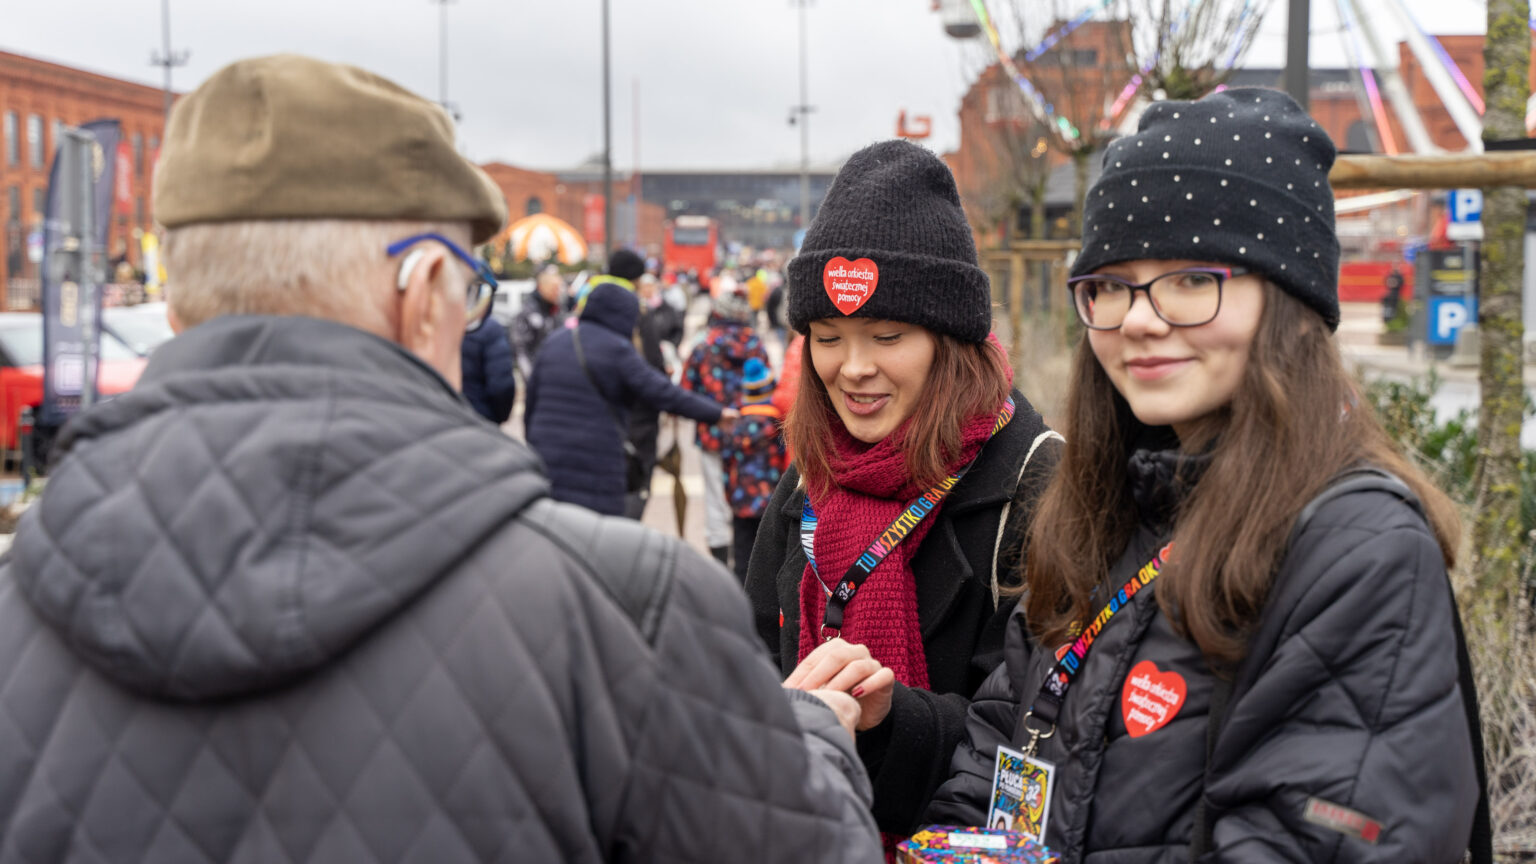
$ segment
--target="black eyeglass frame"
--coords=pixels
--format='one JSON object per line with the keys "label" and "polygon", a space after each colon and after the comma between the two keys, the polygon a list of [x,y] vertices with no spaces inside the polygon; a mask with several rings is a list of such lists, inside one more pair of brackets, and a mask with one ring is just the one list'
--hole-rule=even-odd
{"label": "black eyeglass frame", "polygon": [[[1227,280],[1252,273],[1249,269],[1241,267],[1194,267],[1180,269],[1161,274],[1153,279],[1139,284],[1108,274],[1088,274],[1067,279],[1067,286],[1072,305],[1081,323],[1089,329],[1100,331],[1114,331],[1123,326],[1124,320],[1112,326],[1096,326],[1085,319],[1083,309],[1077,301],[1076,285],[1090,281],[1109,281],[1125,287],[1131,294],[1126,309],[1126,316],[1134,304],[1135,294],[1139,291],[1146,294],[1149,306],[1161,321],[1175,327],[1195,327],[1210,323],[1219,315],[1223,296],[1222,290]],[[1150,287],[1155,283],[1168,277],[1192,273],[1206,274],[1217,277],[1217,301],[1215,309],[1209,317],[1202,321],[1189,323],[1170,321],[1152,298]]]}

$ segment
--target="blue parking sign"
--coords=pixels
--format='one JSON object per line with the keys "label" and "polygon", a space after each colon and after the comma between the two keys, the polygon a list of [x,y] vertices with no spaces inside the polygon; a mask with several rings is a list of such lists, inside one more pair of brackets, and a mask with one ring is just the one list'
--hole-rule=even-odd
{"label": "blue parking sign", "polygon": [[1428,299],[1428,331],[1425,342],[1434,345],[1453,345],[1458,331],[1465,325],[1476,321],[1477,307],[1475,298],[1459,296],[1436,296]]}
{"label": "blue parking sign", "polygon": [[1483,207],[1483,195],[1481,189],[1469,188],[1452,190],[1449,194],[1447,200],[1450,222],[1455,223],[1479,223]]}

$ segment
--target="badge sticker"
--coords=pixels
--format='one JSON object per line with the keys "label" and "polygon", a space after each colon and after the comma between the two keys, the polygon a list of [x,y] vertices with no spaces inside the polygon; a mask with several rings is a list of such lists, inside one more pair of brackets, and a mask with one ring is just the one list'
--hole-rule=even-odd
{"label": "badge sticker", "polygon": [[1185,702],[1186,684],[1182,676],[1173,671],[1161,672],[1151,660],[1143,660],[1132,669],[1126,680],[1122,693],[1122,712],[1128,733],[1134,738],[1143,737],[1161,728],[1177,715]]}
{"label": "badge sticker", "polygon": [[999,745],[997,755],[987,827],[998,830],[1009,830],[1026,834],[1043,844],[1049,815],[1050,797],[1054,775],[1054,766],[1050,763]]}
{"label": "badge sticker", "polygon": [[828,261],[824,268],[823,279],[824,288],[836,308],[845,316],[851,315],[869,301],[878,284],[879,274],[878,267],[871,259],[863,258],[852,261],[839,256]]}

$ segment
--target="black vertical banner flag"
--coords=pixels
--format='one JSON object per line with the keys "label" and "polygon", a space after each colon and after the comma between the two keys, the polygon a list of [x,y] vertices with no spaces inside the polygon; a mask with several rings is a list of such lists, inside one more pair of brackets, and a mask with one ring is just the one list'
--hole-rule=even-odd
{"label": "black vertical banner flag", "polygon": [[60,136],[51,171],[46,203],[41,295],[44,359],[44,396],[38,421],[43,426],[59,426],[82,407],[95,401],[99,352],[102,289],[106,243],[110,226],[115,156],[122,134],[118,120],[97,120],[76,129],[68,129]]}

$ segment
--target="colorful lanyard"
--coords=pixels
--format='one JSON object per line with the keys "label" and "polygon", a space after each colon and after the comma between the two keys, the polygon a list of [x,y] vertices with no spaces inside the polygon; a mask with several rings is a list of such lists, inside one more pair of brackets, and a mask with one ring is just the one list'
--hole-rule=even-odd
{"label": "colorful lanyard", "polygon": [[[1142,566],[1061,654],[1047,675],[1036,698],[1019,722],[1020,729],[1028,733],[1029,740],[1023,752],[1027,756],[1034,756],[1038,742],[1054,735],[1059,712],[1068,690],[1082,666],[1083,659],[1104,628],[1117,613],[1131,605],[1134,596],[1149,587],[1168,561],[1172,546],[1171,542],[1162,546],[1146,564]],[[1033,717],[1045,724],[1042,730],[1027,723]]]}
{"label": "colorful lanyard", "polygon": [[[818,522],[808,493],[803,504],[800,534],[802,548],[828,599],[820,634],[824,642],[840,635],[845,609],[874,568],[930,514],[958,483],[979,457],[979,453],[970,462],[912,501],[855,561],[835,587],[829,587],[821,577],[814,555],[814,540]],[[1005,402],[989,435],[988,441],[1010,422],[1015,412],[1015,404],[1010,395]]]}

